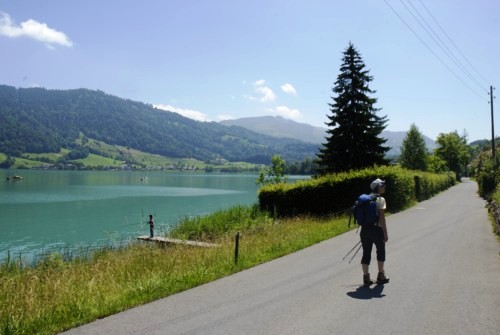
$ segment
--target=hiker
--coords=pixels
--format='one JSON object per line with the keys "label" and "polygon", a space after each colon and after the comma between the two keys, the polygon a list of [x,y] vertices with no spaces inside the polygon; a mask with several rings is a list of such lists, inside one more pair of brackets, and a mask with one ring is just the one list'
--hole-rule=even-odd
{"label": "hiker", "polygon": [[363,254],[361,262],[363,273],[363,284],[368,287],[374,283],[370,278],[369,269],[373,244],[375,244],[377,257],[378,269],[377,284],[384,284],[389,282],[389,278],[385,277],[384,263],[386,258],[385,255],[385,244],[388,240],[387,230],[385,216],[386,202],[382,195],[386,191],[385,181],[377,178],[370,185],[372,192],[371,196],[376,198],[378,214],[378,222],[361,227],[360,237],[363,250]]}
{"label": "hiker", "polygon": [[148,223],[150,227],[150,238],[153,238],[154,236],[154,224],[153,215],[151,214],[149,215],[149,219]]}

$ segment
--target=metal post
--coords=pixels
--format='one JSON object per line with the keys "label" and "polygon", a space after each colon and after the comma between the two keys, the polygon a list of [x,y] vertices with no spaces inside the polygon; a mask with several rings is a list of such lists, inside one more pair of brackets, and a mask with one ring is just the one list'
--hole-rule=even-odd
{"label": "metal post", "polygon": [[240,234],[241,233],[237,232],[235,240],[235,252],[234,256],[235,264],[239,263],[238,262],[239,250],[239,244]]}
{"label": "metal post", "polygon": [[493,103],[493,88],[494,87],[490,86],[490,97],[491,115],[491,122],[492,140],[492,157],[495,158],[495,145],[494,126],[494,115],[493,110],[494,112]]}

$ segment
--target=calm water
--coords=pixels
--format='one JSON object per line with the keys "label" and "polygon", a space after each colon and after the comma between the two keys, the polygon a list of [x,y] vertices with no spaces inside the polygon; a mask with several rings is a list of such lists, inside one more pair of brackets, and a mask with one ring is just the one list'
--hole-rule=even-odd
{"label": "calm water", "polygon": [[157,233],[166,231],[184,217],[208,214],[217,210],[231,207],[238,204],[249,205],[257,202],[256,175],[226,174],[204,174],[120,171],[43,171],[21,170],[15,172],[24,178],[20,181],[7,181],[5,177],[15,174],[8,170],[0,170],[0,259],[6,258],[8,250],[14,255],[28,255],[44,250],[71,248],[81,246],[112,243],[131,239],[150,232],[146,222],[148,214],[154,214]]}

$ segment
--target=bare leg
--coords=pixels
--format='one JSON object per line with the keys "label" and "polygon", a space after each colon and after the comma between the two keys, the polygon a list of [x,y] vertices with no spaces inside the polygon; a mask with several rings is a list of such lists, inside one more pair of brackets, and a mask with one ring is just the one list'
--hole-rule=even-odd
{"label": "bare leg", "polygon": [[378,267],[379,273],[383,273],[384,271],[384,262],[382,262],[378,261]]}

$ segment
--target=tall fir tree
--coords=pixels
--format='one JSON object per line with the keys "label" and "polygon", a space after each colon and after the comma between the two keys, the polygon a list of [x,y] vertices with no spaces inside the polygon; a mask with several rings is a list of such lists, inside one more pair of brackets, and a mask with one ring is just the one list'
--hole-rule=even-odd
{"label": "tall fir tree", "polygon": [[427,167],[428,153],[423,136],[416,125],[412,124],[409,131],[407,133],[402,145],[401,150],[400,162],[402,167],[409,169],[416,170],[426,171]]}
{"label": "tall fir tree", "polygon": [[317,162],[319,166],[319,174],[325,174],[360,169],[375,165],[384,165],[388,163],[384,157],[389,148],[384,146],[386,139],[380,137],[381,132],[386,128],[387,116],[380,117],[376,114],[380,110],[374,107],[378,99],[368,96],[376,92],[369,88],[369,84],[373,79],[365,69],[365,65],[359,53],[351,42],[343,54],[342,63],[338,77],[332,90],[336,96],[332,98],[334,102],[329,104],[331,113],[328,117],[329,122],[325,123],[328,127],[326,141],[317,156]]}

